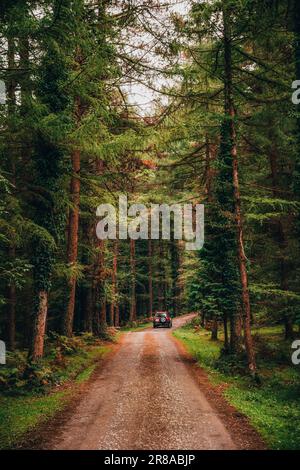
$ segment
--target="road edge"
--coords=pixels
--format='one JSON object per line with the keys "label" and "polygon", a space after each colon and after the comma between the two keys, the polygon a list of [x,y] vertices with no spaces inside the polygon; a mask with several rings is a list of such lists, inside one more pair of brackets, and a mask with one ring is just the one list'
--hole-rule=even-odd
{"label": "road edge", "polygon": [[216,411],[218,416],[229,433],[238,450],[268,450],[267,445],[262,437],[250,422],[249,418],[238,410],[232,405],[227,400],[223,393],[224,388],[227,384],[214,385],[210,380],[208,372],[203,369],[187,349],[187,346],[170,332],[170,336],[176,346],[179,356],[185,365],[212,408]]}
{"label": "road edge", "polygon": [[71,389],[73,387],[71,394],[66,400],[65,406],[48,419],[38,424],[31,430],[26,433],[14,446],[11,450],[51,450],[51,442],[55,439],[77,407],[78,407],[87,389],[89,388],[90,384],[94,382],[105,366],[119,350],[123,342],[124,335],[121,333],[118,337],[116,342],[109,342],[110,350],[105,356],[100,359],[95,369],[87,380],[77,385],[73,380],[65,386]]}

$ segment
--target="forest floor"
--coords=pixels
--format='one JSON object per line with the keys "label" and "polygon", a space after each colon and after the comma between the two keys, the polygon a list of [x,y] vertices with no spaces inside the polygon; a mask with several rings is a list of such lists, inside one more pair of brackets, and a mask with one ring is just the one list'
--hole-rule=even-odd
{"label": "forest floor", "polygon": [[[210,383],[205,372],[197,366],[196,362],[173,335],[169,329],[148,329],[122,333],[114,350],[95,372],[69,406],[64,410],[38,428],[37,432],[32,434],[22,448],[49,449],[110,449],[115,450],[136,449],[265,449],[264,443],[247,418],[230,405],[224,398],[219,388]],[[192,319],[194,315],[186,315],[173,320],[173,329],[180,328]]]}
{"label": "forest floor", "polygon": [[[233,414],[241,413],[242,420],[246,415],[252,425],[261,435],[270,449],[300,449],[300,414],[299,397],[300,371],[299,366],[293,366],[291,362],[291,341],[285,341],[283,328],[279,326],[254,328],[253,333],[261,382],[260,386],[256,384],[244,373],[244,362],[239,365],[236,358],[220,359],[220,355],[223,345],[222,341],[212,341],[210,332],[203,329],[197,330],[190,324],[173,332],[175,337],[183,343],[198,365],[199,370],[205,370],[208,379],[214,390],[218,389],[222,396],[236,410]],[[222,330],[219,334],[222,340]]]}

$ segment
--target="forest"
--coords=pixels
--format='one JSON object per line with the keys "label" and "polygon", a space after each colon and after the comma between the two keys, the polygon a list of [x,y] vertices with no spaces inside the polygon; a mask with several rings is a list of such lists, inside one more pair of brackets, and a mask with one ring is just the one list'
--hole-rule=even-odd
{"label": "forest", "polygon": [[[141,0],[0,0],[0,338],[6,343],[7,361],[14,367],[0,369],[0,387],[6,393],[13,388],[26,388],[28,378],[39,386],[52,381],[48,357],[57,364],[63,351],[67,353],[82,341],[107,340],[120,329],[136,328],[150,321],[156,310],[169,310],[174,318],[183,314],[196,313],[198,327],[209,332],[212,341],[221,341],[220,356],[230,364],[242,364],[243,372],[259,385],[261,380],[259,350],[253,331],[260,327],[280,328],[280,340],[290,345],[300,334],[300,105],[295,103],[293,82],[300,78],[300,9],[298,0],[213,0],[207,1]],[[130,204],[205,204],[205,243],[201,250],[187,251],[184,242],[174,237],[174,226],[169,240],[100,240],[96,235],[98,204],[118,205],[119,195],[126,195]]]}

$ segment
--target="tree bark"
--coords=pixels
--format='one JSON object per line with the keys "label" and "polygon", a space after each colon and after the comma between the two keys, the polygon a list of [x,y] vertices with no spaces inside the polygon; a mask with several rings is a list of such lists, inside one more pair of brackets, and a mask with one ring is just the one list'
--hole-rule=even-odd
{"label": "tree bark", "polygon": [[33,362],[39,359],[43,356],[44,348],[44,340],[46,328],[46,324],[48,305],[48,291],[40,291],[38,294],[38,304],[34,322],[33,337],[29,353],[29,359]]}
{"label": "tree bark", "polygon": [[[16,338],[16,288],[15,283],[12,279],[9,284],[7,289],[8,293],[8,347],[12,352],[15,348]],[[16,110],[16,88],[17,84],[11,72],[6,84],[7,90],[7,101],[9,118],[14,117]],[[13,186],[13,192],[16,187],[16,158],[13,139],[13,136],[15,131],[14,126],[10,124],[12,136],[12,150],[10,153],[9,171],[11,172],[11,179]],[[9,69],[13,70],[15,66],[15,41],[13,37],[8,37],[7,43],[8,47],[7,60]],[[14,262],[16,255],[16,249],[15,236],[13,232],[10,242],[10,245],[8,251],[8,255],[11,262]]]}
{"label": "tree bark", "polygon": [[130,308],[130,312],[129,321],[132,322],[136,320],[136,272],[135,251],[135,240],[130,239],[130,256],[131,278],[131,293]]}
{"label": "tree bark", "polygon": [[117,299],[118,293],[117,279],[118,271],[118,264],[119,246],[117,238],[114,242],[114,246],[113,265],[113,276],[114,294],[115,298],[114,305],[115,306],[114,321],[115,326],[119,326],[119,322],[118,313],[119,315],[118,303]]}
{"label": "tree bark", "polygon": [[31,96],[30,71],[29,45],[29,40],[27,35],[23,35],[19,40],[20,71],[19,78],[18,80],[20,86],[21,106],[20,111],[22,116],[26,116],[30,98]]}
{"label": "tree bark", "polygon": [[[96,237],[95,237],[98,253],[96,260],[94,272],[94,280],[95,302],[94,308],[97,326],[97,334],[101,334],[105,331],[107,326],[106,315],[105,287],[105,240],[100,240]],[[104,171],[104,161],[100,159],[97,159],[95,165],[95,171],[98,176],[103,175]]]}
{"label": "tree bark", "polygon": [[98,285],[98,298],[100,305],[100,332],[104,332],[107,326],[106,317],[106,305],[104,289],[105,277],[104,273],[105,263],[104,240],[99,240],[98,245],[99,250],[98,263],[98,274],[96,278]]}
{"label": "tree bark", "polygon": [[211,339],[215,341],[218,340],[218,322],[216,318],[214,318],[213,321],[212,326],[212,330]]}
{"label": "tree bark", "polygon": [[94,230],[94,224],[88,219],[83,225],[82,229],[84,240],[86,240],[86,245],[88,245],[88,248],[84,248],[82,251],[82,263],[85,267],[86,275],[84,281],[81,286],[79,298],[81,302],[78,302],[83,306],[80,305],[81,316],[80,321],[80,326],[83,325],[83,330],[92,334],[93,330],[94,302],[95,300],[94,277],[94,259],[91,255],[89,247],[93,245],[95,237]]}
{"label": "tree bark", "polygon": [[120,325],[120,312],[119,305],[120,304],[116,303],[115,308],[115,320],[114,318],[115,327],[119,327]]}
{"label": "tree bark", "polygon": [[178,313],[178,286],[179,264],[179,256],[178,252],[179,248],[178,245],[178,241],[174,239],[174,232],[172,229],[172,236],[170,242],[171,265],[171,285],[172,289],[171,294],[171,301],[173,308],[173,313],[175,317]]}
{"label": "tree bark", "polygon": [[[69,265],[71,269],[75,267],[77,261],[78,251],[79,216],[80,210],[80,178],[81,154],[79,149],[75,147],[71,154],[72,174],[70,186],[70,197],[72,204],[69,214],[68,233],[67,258]],[[69,290],[66,309],[63,321],[63,333],[67,336],[71,337],[73,330],[77,276],[72,272],[69,283]],[[85,109],[82,103],[80,96],[76,96],[74,104],[74,115],[76,128],[79,128]],[[82,72],[83,58],[80,47],[77,47],[75,59],[76,66],[75,67],[78,73]]]}
{"label": "tree bark", "polygon": [[238,309],[237,311],[230,315],[230,351],[233,355],[234,354],[241,352],[242,347],[241,340],[242,327],[241,320],[242,315],[240,311]]}
{"label": "tree bark", "polygon": [[84,312],[84,331],[91,333],[92,333],[93,329],[93,292],[90,286],[84,288],[84,300],[83,304]]}
{"label": "tree bark", "polygon": [[228,319],[227,314],[224,314],[223,320],[224,330],[224,349],[227,354],[230,348],[229,342],[228,329]]}
{"label": "tree bark", "polygon": [[[288,265],[286,260],[286,256],[287,240],[282,220],[280,218],[276,220],[276,229],[275,238],[279,248],[279,262],[280,282],[280,286],[281,290],[287,291],[289,290],[288,281]],[[269,157],[271,172],[273,192],[273,197],[277,199],[277,194],[276,189],[278,189],[279,183],[278,176],[277,153],[275,149],[272,149],[270,153]],[[285,339],[294,339],[293,319],[285,314],[283,321],[285,329]]]}
{"label": "tree bark", "polygon": [[239,177],[237,151],[235,121],[236,116],[233,99],[232,76],[232,42],[230,18],[230,6],[226,6],[226,2],[223,2],[224,45],[225,73],[224,85],[225,97],[225,111],[226,119],[230,119],[231,155],[232,159],[233,175],[234,198],[235,214],[235,221],[237,233],[238,256],[242,294],[242,305],[243,317],[244,337],[250,374],[256,376],[256,362],[251,331],[251,313],[249,293],[248,287],[247,262],[246,256],[244,251],[243,228],[241,210],[241,203],[239,183]]}
{"label": "tree bark", "polygon": [[[300,81],[300,4],[298,0],[294,0],[293,3],[292,13],[293,25],[294,39],[293,43],[294,47],[295,67],[295,79]],[[295,164],[293,174],[292,183],[292,187],[295,198],[300,202],[300,103],[296,107],[296,145]],[[300,239],[300,211],[298,211],[296,221],[296,228],[299,241]]]}
{"label": "tree bark", "polygon": [[[71,194],[72,207],[70,208],[68,228],[68,236],[67,257],[68,263],[71,269],[74,267],[77,261],[78,249],[79,212],[80,200],[80,151],[77,149],[72,152],[71,158],[73,174],[71,178],[70,192]],[[75,305],[76,285],[77,278],[75,274],[72,274],[69,281],[69,291],[66,311],[64,316],[63,329],[64,334],[69,337],[72,336]]]}
{"label": "tree bark", "polygon": [[[36,307],[34,317],[33,330],[30,343],[28,356],[29,360],[33,362],[39,359],[43,356],[44,348],[44,340],[46,328],[46,324],[48,309],[48,290],[44,289],[40,289],[35,293],[36,297]],[[30,64],[29,47],[30,47],[28,35],[24,34],[19,40],[20,73],[18,79],[20,87],[20,96],[21,100],[20,113],[23,118],[26,119],[27,111],[30,105],[31,95],[32,93],[30,79]],[[28,148],[22,148],[22,153],[21,157],[25,160],[28,152]],[[28,10],[24,15],[28,17]]]}
{"label": "tree bark", "polygon": [[[14,351],[16,344],[16,287],[13,281],[8,285],[8,346],[9,350]],[[14,260],[16,254],[15,245],[13,243],[9,249],[9,256],[11,260]]]}
{"label": "tree bark", "polygon": [[204,176],[205,182],[205,190],[207,197],[208,202],[212,202],[212,187],[213,175],[211,165],[212,157],[211,146],[208,135],[206,133],[205,140],[205,172]]}
{"label": "tree bark", "polygon": [[110,305],[109,316],[109,324],[110,326],[114,326],[115,306],[113,300]]}
{"label": "tree bark", "polygon": [[101,331],[105,330],[107,325],[106,314],[106,301],[104,298],[102,302],[101,301],[100,318],[100,325]]}
{"label": "tree bark", "polygon": [[[75,148],[71,153],[72,175],[70,185],[70,197],[72,204],[69,213],[68,229],[67,260],[71,269],[75,267],[77,261],[78,251],[79,216],[80,208],[80,185],[81,155],[79,148]],[[67,301],[67,306],[63,321],[63,333],[69,337],[72,335],[74,318],[76,289],[77,277],[75,273],[72,273],[69,282],[69,289]],[[75,103],[75,116],[76,126],[79,127],[83,113],[83,109],[80,98],[76,96]],[[78,66],[80,64],[81,60],[79,53],[77,59]]]}
{"label": "tree bark", "polygon": [[159,239],[158,244],[158,252],[159,256],[158,265],[158,284],[157,288],[158,298],[158,306],[159,310],[164,309],[164,283],[165,279],[164,274],[164,263],[163,252],[162,239]]}
{"label": "tree bark", "polygon": [[115,318],[117,306],[116,298],[117,294],[117,275],[118,253],[118,240],[115,240],[113,244],[113,257],[112,276],[111,274],[112,280],[112,301],[110,307],[110,326],[114,326],[115,324]]}
{"label": "tree bark", "polygon": [[148,261],[149,265],[148,270],[149,268],[148,275],[148,282],[149,300],[149,312],[148,316],[151,317],[153,316],[153,274],[152,255],[152,242],[151,238],[149,238],[148,243]]}

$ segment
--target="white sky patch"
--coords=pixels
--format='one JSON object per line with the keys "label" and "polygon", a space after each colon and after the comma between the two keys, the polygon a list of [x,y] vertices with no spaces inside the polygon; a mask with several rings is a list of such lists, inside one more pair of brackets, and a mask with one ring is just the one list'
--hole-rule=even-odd
{"label": "white sky patch", "polygon": [[[171,15],[178,14],[184,17],[188,14],[190,6],[190,0],[170,0],[166,2],[162,1],[158,2],[162,7],[160,11],[154,11],[140,17],[140,35],[133,31],[134,36],[130,36],[130,32],[125,39],[128,41],[124,48],[124,52],[142,61],[145,66],[142,73],[139,77],[134,74],[130,75],[130,66],[128,76],[122,84],[122,88],[128,99],[129,105],[134,107],[137,113],[142,116],[153,115],[157,104],[167,105],[168,101],[168,97],[156,90],[161,90],[162,87],[166,87],[174,85],[174,80],[159,71],[174,64],[176,58],[172,57],[173,64],[159,54],[159,49],[165,45],[160,40],[168,42],[174,37],[174,31],[172,31],[172,24]],[[145,32],[144,28],[148,26],[151,31]],[[147,65],[154,70],[147,70]],[[150,21],[146,25],[145,21]],[[176,61],[180,61],[179,57]]]}

